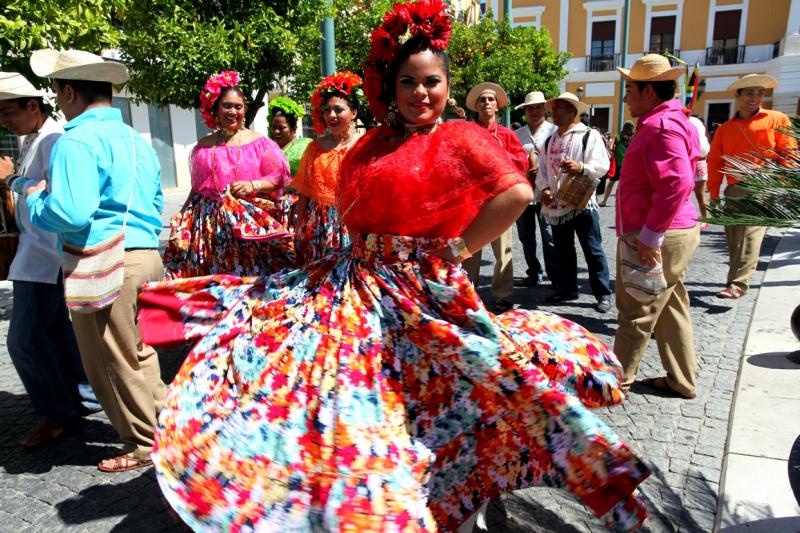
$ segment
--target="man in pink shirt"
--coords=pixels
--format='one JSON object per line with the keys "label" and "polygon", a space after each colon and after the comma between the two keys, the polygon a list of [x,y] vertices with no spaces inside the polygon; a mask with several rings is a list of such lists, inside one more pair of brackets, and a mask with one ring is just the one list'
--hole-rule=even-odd
{"label": "man in pink shirt", "polygon": [[[619,326],[616,333],[614,349],[624,368],[623,388],[633,383],[651,335],[655,332],[659,353],[667,375],[643,380],[644,385],[684,398],[694,398],[697,368],[688,294],[683,282],[685,270],[699,242],[698,214],[690,199],[694,186],[695,163],[701,157],[697,131],[684,114],[679,100],[674,98],[677,79],[683,70],[679,67],[672,68],[666,58],[657,54],[649,54],[636,61],[630,70],[618,68],[625,82],[625,100],[632,116],[638,118],[637,130],[626,152],[617,197],[616,226],[619,239],[617,253],[616,299],[619,314]],[[652,301],[643,304],[628,293],[621,275],[620,249],[623,239],[634,247],[642,264],[652,267],[661,261],[667,288]]]}

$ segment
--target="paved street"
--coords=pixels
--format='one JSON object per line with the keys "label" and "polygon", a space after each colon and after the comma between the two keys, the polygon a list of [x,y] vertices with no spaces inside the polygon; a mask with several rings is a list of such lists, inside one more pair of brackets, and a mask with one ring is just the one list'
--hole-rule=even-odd
{"label": "paved street", "polygon": [[[723,287],[727,258],[724,235],[719,227],[703,233],[701,245],[689,268],[687,284],[692,296],[692,311],[700,367],[698,397],[690,401],[662,397],[634,386],[629,399],[621,406],[600,410],[600,414],[649,464],[654,474],[642,486],[651,513],[646,531],[711,532],[717,511],[721,466],[728,428],[728,419],[744,340],[765,264],[780,238],[779,231],[769,230],[762,249],[762,264],[753,279],[753,290],[739,301],[718,300],[713,295]],[[19,441],[37,421],[4,347],[12,294],[7,286],[0,288],[0,531],[93,531],[130,531],[145,532],[186,530],[170,514],[161,499],[152,470],[103,475],[95,466],[118,446],[114,432],[102,414],[92,416],[58,443],[30,453],[17,446]],[[488,518],[492,532],[545,532],[603,531],[600,521],[592,518],[575,499],[556,490],[531,489],[506,496],[502,502],[511,517],[502,524],[496,523],[500,505],[492,505]],[[514,300],[519,307],[528,308],[538,305],[584,325],[606,342],[612,343],[616,322],[615,310],[603,315],[597,313],[586,282],[581,300],[556,307],[544,304],[550,284],[530,289],[515,289]],[[601,210],[605,251],[609,252],[609,266],[613,276],[613,206]],[[641,368],[641,376],[658,376],[662,371],[653,342]],[[179,350],[162,354],[164,380],[171,379],[184,352]],[[525,271],[521,248],[515,239],[515,275],[520,278]],[[492,265],[491,251],[484,251],[483,284],[487,285]],[[176,210],[183,200],[174,194],[169,206]],[[585,264],[579,276],[586,281]]]}

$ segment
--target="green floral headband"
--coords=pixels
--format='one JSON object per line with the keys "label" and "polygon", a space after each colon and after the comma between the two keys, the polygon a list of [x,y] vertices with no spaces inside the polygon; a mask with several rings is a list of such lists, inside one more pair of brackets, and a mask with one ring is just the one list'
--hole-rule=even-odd
{"label": "green floral headband", "polygon": [[305,113],[304,108],[299,104],[290,98],[282,96],[278,96],[270,100],[268,107],[269,109],[269,117],[271,122],[276,110],[282,111],[286,114],[294,116],[298,121]]}

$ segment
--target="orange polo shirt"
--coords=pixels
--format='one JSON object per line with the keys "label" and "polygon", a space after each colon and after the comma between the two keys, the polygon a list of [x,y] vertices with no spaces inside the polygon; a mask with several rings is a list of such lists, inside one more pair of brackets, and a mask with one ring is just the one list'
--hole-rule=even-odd
{"label": "orange polo shirt", "polygon": [[718,200],[720,196],[720,190],[724,176],[728,185],[739,182],[734,177],[723,173],[724,164],[723,156],[744,156],[754,161],[756,157],[748,157],[751,153],[763,148],[772,149],[780,154],[797,148],[797,143],[795,139],[778,131],[778,129],[788,130],[791,125],[789,118],[781,112],[761,108],[753,117],[748,120],[739,119],[738,114],[720,126],[714,135],[708,157],[708,188],[711,199]]}

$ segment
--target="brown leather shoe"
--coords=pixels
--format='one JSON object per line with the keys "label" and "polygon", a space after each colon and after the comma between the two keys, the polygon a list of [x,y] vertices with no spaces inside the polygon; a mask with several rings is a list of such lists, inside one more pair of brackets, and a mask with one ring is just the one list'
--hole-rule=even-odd
{"label": "brown leather shoe", "polygon": [[30,449],[39,447],[50,443],[56,440],[62,436],[67,427],[65,423],[60,422],[49,419],[45,419],[33,432],[20,442],[21,446]]}

